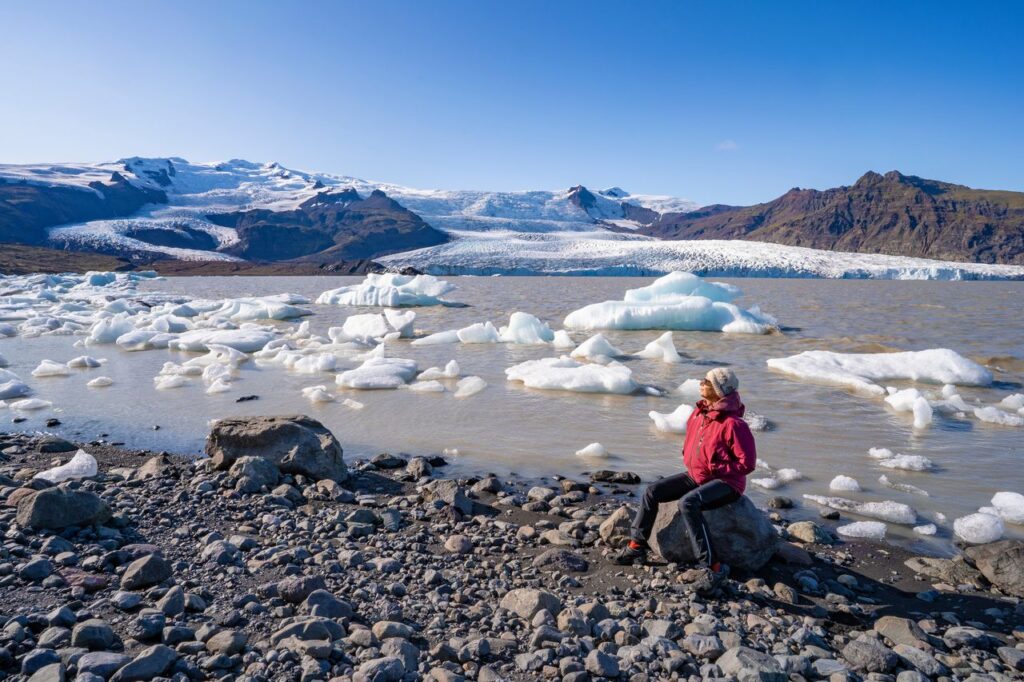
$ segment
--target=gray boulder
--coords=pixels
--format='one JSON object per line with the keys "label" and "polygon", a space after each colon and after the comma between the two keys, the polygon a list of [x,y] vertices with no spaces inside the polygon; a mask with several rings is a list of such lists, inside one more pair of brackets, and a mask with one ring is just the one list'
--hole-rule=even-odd
{"label": "gray boulder", "polygon": [[743,646],[730,649],[715,661],[725,675],[732,676],[743,682],[756,680],[762,682],[788,682],[789,676],[783,671],[779,662],[771,655]]}
{"label": "gray boulder", "polygon": [[121,587],[126,590],[135,590],[151,586],[162,582],[170,577],[172,573],[169,563],[158,554],[150,554],[133,561],[125,570],[121,579]]}
{"label": "gray boulder", "polygon": [[556,617],[561,610],[561,600],[555,595],[547,591],[530,588],[520,588],[509,591],[501,600],[500,607],[514,613],[522,618],[531,619],[540,611],[545,609]]}
{"label": "gray boulder", "polygon": [[842,650],[842,657],[849,662],[854,670],[870,673],[887,673],[896,667],[899,658],[893,651],[877,640],[869,638],[850,641]]}
{"label": "gray boulder", "polygon": [[466,516],[473,513],[473,504],[456,481],[448,479],[438,479],[431,482],[423,487],[424,498],[428,501],[440,501],[457,509]]}
{"label": "gray boulder", "polygon": [[114,652],[97,651],[84,654],[77,660],[77,668],[78,674],[89,673],[97,675],[104,679],[111,677],[116,671],[132,660],[129,656]]}
{"label": "gray boulder", "polygon": [[[736,502],[717,509],[703,512],[716,554],[720,560],[734,569],[754,571],[766,564],[778,548],[779,538],[767,516],[761,511],[745,495]],[[652,548],[669,562],[694,563],[697,559],[693,552],[684,521],[677,503],[671,502],[660,505],[649,542]]]}
{"label": "gray boulder", "polygon": [[244,494],[249,494],[258,492],[265,487],[269,489],[276,485],[280,477],[280,472],[274,463],[262,457],[244,456],[235,460],[229,470],[230,475],[237,479],[235,489]]}
{"label": "gray boulder", "polygon": [[205,449],[217,470],[229,469],[240,457],[258,457],[270,461],[283,473],[300,474],[316,480],[327,479],[344,482],[349,476],[343,458],[342,449],[334,435],[319,422],[306,416],[268,416],[222,419],[215,424],[207,438]]}
{"label": "gray boulder", "polygon": [[1024,542],[1017,540],[1004,540],[988,544],[968,547],[965,551],[967,557],[990,582],[1004,592],[1017,597],[1024,597]]}
{"label": "gray boulder", "polygon": [[632,521],[634,514],[633,510],[627,506],[622,506],[614,512],[600,524],[598,531],[600,536],[604,543],[612,547],[617,547],[623,544],[629,539]]}
{"label": "gray boulder", "polygon": [[73,526],[88,526],[102,524],[109,520],[112,514],[108,504],[94,493],[58,486],[45,489],[20,499],[17,508],[16,521],[21,526],[34,529],[57,529]]}
{"label": "gray boulder", "polygon": [[157,644],[144,649],[130,662],[118,670],[111,678],[111,682],[145,682],[163,674],[169,670],[177,659],[179,655],[167,645]]}
{"label": "gray boulder", "polygon": [[585,558],[576,552],[564,549],[552,548],[542,553],[534,558],[533,563],[533,567],[548,570],[556,570],[566,572],[576,572],[583,573],[587,572],[589,568],[589,564]]}

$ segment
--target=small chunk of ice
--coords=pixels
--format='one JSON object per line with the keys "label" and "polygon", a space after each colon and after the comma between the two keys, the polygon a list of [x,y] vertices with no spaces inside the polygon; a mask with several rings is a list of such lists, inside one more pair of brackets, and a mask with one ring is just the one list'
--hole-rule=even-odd
{"label": "small chunk of ice", "polygon": [[167,375],[165,376],[158,376],[154,378],[154,382],[156,390],[166,390],[185,386],[188,384],[188,380],[184,376],[178,375]]}
{"label": "small chunk of ice", "polygon": [[892,458],[894,455],[893,451],[887,448],[878,448],[872,447],[867,451],[870,458],[882,460]]}
{"label": "small chunk of ice", "polygon": [[61,377],[70,375],[69,367],[65,364],[56,362],[48,359],[43,359],[40,363],[32,372],[32,376],[39,378],[44,377]]}
{"label": "small chunk of ice", "polygon": [[640,387],[632,378],[632,371],[627,367],[615,361],[606,366],[581,363],[564,355],[562,358],[545,358],[521,363],[505,370],[509,381],[519,381],[528,387],[543,390],[562,390],[575,392],[590,393],[630,394]]}
{"label": "small chunk of ice", "polygon": [[555,334],[548,325],[533,315],[525,312],[514,312],[510,317],[509,324],[501,328],[499,332],[500,340],[506,343],[525,345],[538,345],[550,343],[555,340]]}
{"label": "small chunk of ice", "polygon": [[678,364],[683,362],[683,358],[679,354],[673,342],[672,331],[667,331],[656,339],[647,344],[645,348],[635,355],[639,358],[660,360],[665,363],[672,364]]}
{"label": "small chunk of ice", "polygon": [[456,360],[453,359],[447,363],[443,369],[438,367],[431,367],[423,371],[416,377],[418,381],[427,381],[441,379],[448,379],[457,378],[460,373],[460,368]]}
{"label": "small chunk of ice", "polygon": [[887,527],[885,523],[874,521],[861,521],[837,527],[836,532],[841,536],[851,538],[881,540],[886,536]]}
{"label": "small chunk of ice", "polygon": [[601,364],[606,364],[616,357],[620,357],[624,354],[609,342],[603,335],[599,333],[591,337],[581,344],[570,353],[570,357],[580,359],[580,358],[598,362]]}
{"label": "small chunk of ice", "polygon": [[92,379],[85,385],[90,388],[96,388],[107,387],[113,384],[113,380],[109,377],[102,376]]}
{"label": "small chunk of ice", "polygon": [[24,399],[8,403],[9,408],[16,411],[32,411],[46,409],[52,406],[52,402],[45,400],[34,398]]}
{"label": "small chunk of ice", "polygon": [[608,454],[606,448],[600,443],[596,442],[588,445],[575,453],[577,457],[592,458],[605,458]]}
{"label": "small chunk of ice", "polygon": [[861,491],[861,487],[856,479],[843,475],[836,475],[829,484],[829,489],[833,491],[842,491],[857,492]]}
{"label": "small chunk of ice", "polygon": [[486,388],[487,384],[480,376],[468,376],[458,381],[456,385],[456,390],[454,394],[456,398],[464,398],[469,397],[478,393]]}
{"label": "small chunk of ice", "polygon": [[336,396],[328,391],[327,387],[323,385],[319,385],[315,386],[302,388],[302,395],[310,401],[314,403],[320,403],[335,402]]}
{"label": "small chunk of ice", "polygon": [[992,506],[997,510],[1001,518],[1006,522],[1019,525],[1024,523],[1024,495],[1014,492],[998,492],[992,497],[991,502]]}
{"label": "small chunk of ice", "polygon": [[932,536],[937,533],[937,525],[931,523],[912,527],[913,532],[919,534],[919,535]]}
{"label": "small chunk of ice", "polygon": [[974,408],[973,412],[976,418],[984,422],[1006,426],[1020,426],[1024,425],[1024,417],[1014,414],[1009,413],[992,406],[988,406],[980,408]]}
{"label": "small chunk of ice", "polygon": [[350,398],[346,398],[342,403],[342,405],[354,409],[360,410],[364,408],[365,404]]}
{"label": "small chunk of ice", "polygon": [[891,501],[871,502],[858,502],[844,498],[804,494],[803,497],[822,506],[853,513],[893,523],[911,525],[915,523],[917,519],[916,511],[908,505]]}
{"label": "small chunk of ice", "polygon": [[67,480],[89,478],[97,475],[98,469],[96,459],[90,454],[80,448],[73,457],[65,464],[46,470],[35,475],[33,479],[41,479],[56,484]]}
{"label": "small chunk of ice", "polygon": [[929,458],[918,455],[909,455],[897,454],[892,457],[880,461],[879,465],[885,468],[912,471],[927,471],[933,468],[934,464]]}
{"label": "small chunk of ice", "polygon": [[104,361],[87,355],[83,355],[72,359],[66,363],[69,368],[97,368],[101,366]]}
{"label": "small chunk of ice", "polygon": [[961,539],[970,544],[985,544],[997,541],[1003,536],[1005,529],[1001,517],[979,512],[958,518],[954,522],[954,533]]}
{"label": "small chunk of ice", "polygon": [[409,385],[409,390],[422,393],[442,393],[446,390],[443,384],[436,380],[430,380],[428,381],[419,381]]}
{"label": "small chunk of ice", "polygon": [[685,433],[688,419],[694,410],[693,406],[687,404],[683,404],[670,413],[660,413],[656,411],[650,411],[649,416],[654,422],[655,428],[660,432],[680,434]]}
{"label": "small chunk of ice", "polygon": [[913,485],[905,483],[891,481],[887,476],[883,474],[879,478],[879,483],[884,486],[893,489],[903,492],[927,497],[930,495],[927,491]]}

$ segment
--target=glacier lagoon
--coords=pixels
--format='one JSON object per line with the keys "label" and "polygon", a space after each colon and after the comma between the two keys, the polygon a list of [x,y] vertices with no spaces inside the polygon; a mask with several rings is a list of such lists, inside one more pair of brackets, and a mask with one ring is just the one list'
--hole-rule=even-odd
{"label": "glacier lagoon", "polygon": [[[1024,478],[1016,474],[1024,428],[937,410],[928,428],[915,428],[915,413],[895,411],[886,401],[822,383],[806,382],[769,368],[766,360],[813,351],[868,353],[948,348],[989,368],[995,381],[989,386],[959,386],[956,393],[968,408],[984,409],[1024,390],[1024,328],[1019,301],[1024,300],[1024,282],[975,282],[743,279],[726,281],[741,288],[740,308],[757,305],[777,319],[782,333],[750,334],[674,331],[671,338],[683,361],[671,363],[627,356],[613,360],[630,369],[637,384],[663,390],[620,395],[537,390],[507,379],[505,370],[521,363],[569,353],[549,346],[494,343],[415,344],[411,338],[390,339],[384,348],[389,357],[415,360],[420,370],[457,361],[461,377],[478,376],[488,385],[468,398],[455,398],[456,381],[439,378],[446,390],[355,390],[336,385],[335,375],[359,365],[359,361],[308,367],[305,373],[252,361],[239,365],[236,379],[210,395],[204,382],[185,377],[177,388],[157,389],[153,380],[166,362],[183,363],[200,354],[166,349],[131,352],[112,344],[72,347],[81,336],[0,337],[0,351],[10,371],[32,387],[32,399],[51,402],[51,408],[16,413],[27,420],[7,428],[42,431],[47,418],[61,419],[55,433],[88,441],[103,435],[133,447],[199,454],[211,419],[239,415],[306,413],[320,420],[338,436],[349,460],[385,451],[425,454],[446,453],[454,472],[469,475],[493,471],[539,477],[609,468],[635,471],[647,480],[679,470],[681,435],[658,430],[648,413],[670,414],[689,400],[675,389],[719,363],[733,365],[741,379],[741,394],[761,429],[756,434],[760,459],[771,465],[750,478],[777,481],[774,490],[750,484],[748,492],[759,503],[770,495],[788,495],[816,516],[818,508],[802,495],[841,495],[857,503],[891,501],[914,507],[918,525],[936,523],[935,538],[916,537],[908,525],[889,524],[889,536],[948,546],[955,520],[989,505],[996,492],[1024,492]],[[500,328],[514,312],[529,312],[559,331],[568,313],[595,302],[622,299],[625,290],[650,285],[651,278],[452,277],[457,288],[445,297],[464,305],[416,307],[415,337],[491,321]],[[358,277],[195,277],[139,282],[138,299],[159,291],[172,297],[211,299],[269,296],[288,292],[313,301],[325,291],[362,282]],[[311,316],[268,324],[284,328],[308,321],[310,333],[323,336],[355,314],[378,313],[380,308],[308,303]],[[663,333],[655,330],[603,330],[609,345],[635,355]],[[32,376],[44,358],[65,363],[84,354],[107,360],[100,368],[71,368],[68,375]],[[941,401],[941,385],[900,380],[878,382],[902,389],[913,387]],[[856,479],[861,491],[830,492],[830,482],[839,474]],[[302,390],[319,385],[338,397],[334,403],[305,398]],[[599,442],[607,453],[600,459],[575,454]],[[592,336],[592,331],[568,331],[577,345]],[[86,386],[100,375],[112,379],[106,388]],[[1024,527],[1007,523],[1006,535],[1021,536]],[[890,450],[890,458],[868,455],[871,448]],[[932,465],[924,471],[910,470],[925,457]],[[345,398],[364,405],[360,410],[344,404]],[[237,403],[245,395],[259,399]]]}

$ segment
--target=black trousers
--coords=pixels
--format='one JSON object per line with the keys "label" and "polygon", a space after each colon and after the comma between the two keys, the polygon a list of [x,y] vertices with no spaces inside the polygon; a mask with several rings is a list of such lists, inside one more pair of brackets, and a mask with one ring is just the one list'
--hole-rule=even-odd
{"label": "black trousers", "polygon": [[686,525],[695,556],[702,565],[711,566],[714,562],[713,548],[702,511],[719,508],[740,499],[740,494],[723,481],[715,480],[699,485],[686,473],[680,473],[660,480],[648,486],[645,490],[631,528],[631,538],[645,544],[650,536],[660,503],[678,500],[681,513]]}

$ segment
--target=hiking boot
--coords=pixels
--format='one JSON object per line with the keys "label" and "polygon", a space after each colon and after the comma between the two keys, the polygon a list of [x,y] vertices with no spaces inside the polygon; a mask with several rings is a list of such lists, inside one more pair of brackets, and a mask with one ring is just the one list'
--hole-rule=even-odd
{"label": "hiking boot", "polygon": [[698,596],[705,597],[712,596],[720,587],[727,577],[729,572],[728,567],[717,563],[715,567],[705,567],[700,569],[700,573],[697,578],[693,581],[693,589]]}
{"label": "hiking boot", "polygon": [[631,540],[627,544],[621,551],[611,557],[611,559],[614,564],[626,566],[629,565],[640,565],[646,562],[648,551],[647,546]]}

